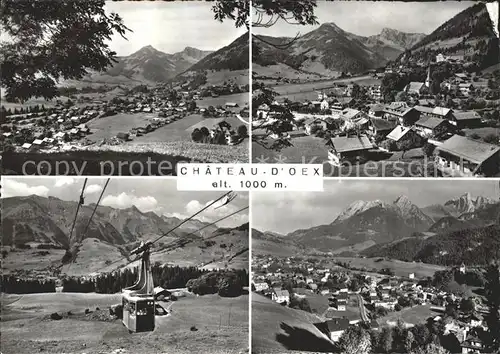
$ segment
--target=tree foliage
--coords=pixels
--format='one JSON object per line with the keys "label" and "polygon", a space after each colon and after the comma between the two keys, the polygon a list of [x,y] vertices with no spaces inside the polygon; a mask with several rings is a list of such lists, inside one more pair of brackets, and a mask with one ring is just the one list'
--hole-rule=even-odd
{"label": "tree foliage", "polygon": [[104,8],[105,0],[75,1],[71,0],[49,1],[27,1],[3,0],[2,5],[1,29],[7,40],[1,43],[2,87],[6,88],[6,99],[24,101],[32,97],[42,97],[50,100],[58,95],[57,82],[61,79],[81,79],[91,70],[102,71],[116,61],[116,53],[110,49],[107,43],[115,32],[124,37],[128,29],[118,14],[106,14]]}
{"label": "tree foliage", "polygon": [[341,353],[350,354],[367,354],[371,352],[371,340],[370,335],[363,327],[359,326],[350,326],[341,336],[339,340],[338,345]]}

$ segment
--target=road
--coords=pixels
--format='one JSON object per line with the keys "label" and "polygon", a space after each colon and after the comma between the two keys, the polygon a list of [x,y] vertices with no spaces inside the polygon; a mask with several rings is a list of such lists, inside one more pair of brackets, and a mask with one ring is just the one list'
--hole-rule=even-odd
{"label": "road", "polygon": [[364,300],[360,294],[357,294],[358,301],[358,305],[360,310],[360,314],[362,321],[367,322],[369,322],[369,319],[366,313],[366,309],[364,305]]}

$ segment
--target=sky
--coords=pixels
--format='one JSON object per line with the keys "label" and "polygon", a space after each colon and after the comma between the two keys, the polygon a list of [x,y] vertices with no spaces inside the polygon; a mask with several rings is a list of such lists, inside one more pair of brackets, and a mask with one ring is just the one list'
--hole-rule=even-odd
{"label": "sky", "polygon": [[[184,219],[199,211],[206,205],[221,196],[225,192],[203,192],[177,191],[176,178],[111,178],[100,204],[120,209],[128,208],[134,205],[143,212],[153,211],[160,215],[173,216]],[[38,195],[44,197],[52,196],[67,201],[77,201],[79,197],[85,178],[61,176],[62,177],[2,177],[2,197]],[[213,222],[242,208],[248,206],[248,192],[237,192],[237,198],[225,206],[215,209],[216,204],[200,214],[196,218],[205,222]],[[88,178],[85,193],[85,204],[96,203],[107,178]],[[216,224],[221,227],[233,227],[248,222],[248,209]]]}
{"label": "sky", "polygon": [[394,202],[401,195],[407,196],[415,205],[422,207],[445,202],[469,192],[473,197],[480,196],[496,199],[500,198],[498,191],[499,181],[473,180],[460,180],[456,179],[451,182],[445,179],[423,180],[387,180],[324,180],[324,192],[253,192],[252,197],[252,220],[251,227],[261,231],[271,231],[285,234],[298,229],[311,227],[331,223],[346,208],[352,203],[359,200],[368,201],[379,200],[390,203]]}
{"label": "sky", "polygon": [[319,25],[307,26],[291,25],[281,20],[270,29],[254,29],[253,32],[259,34],[266,34],[275,36],[294,37],[297,33],[304,34],[317,28],[323,23],[333,22],[345,31],[363,36],[378,35],[384,27],[390,28],[409,33],[422,33],[429,34],[445,22],[466,8],[471,6],[475,3],[471,1],[461,1],[412,2],[382,1],[371,2],[365,1],[326,1],[318,0],[315,14],[318,19]]}
{"label": "sky", "polygon": [[171,54],[181,51],[187,46],[203,50],[217,50],[229,44],[246,32],[246,27],[235,28],[234,21],[228,20],[222,22],[216,21],[211,10],[212,4],[202,1],[173,2],[159,1],[107,1],[105,7],[106,13],[115,12],[123,19],[125,25],[134,32],[126,33],[127,41],[119,35],[114,35],[110,44],[111,49],[115,51],[119,57],[129,55],[147,45],[151,45],[158,50]]}

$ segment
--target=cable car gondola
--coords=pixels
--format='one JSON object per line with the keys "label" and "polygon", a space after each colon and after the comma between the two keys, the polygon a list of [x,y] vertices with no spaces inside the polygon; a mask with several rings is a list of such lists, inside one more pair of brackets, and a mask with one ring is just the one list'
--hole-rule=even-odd
{"label": "cable car gondola", "polygon": [[124,289],[122,293],[123,316],[122,321],[126,328],[131,332],[142,332],[153,331],[155,327],[155,310],[154,287],[150,261],[150,249],[152,242],[148,241],[132,251],[131,254],[141,254],[142,261],[140,273],[138,281],[133,285]]}

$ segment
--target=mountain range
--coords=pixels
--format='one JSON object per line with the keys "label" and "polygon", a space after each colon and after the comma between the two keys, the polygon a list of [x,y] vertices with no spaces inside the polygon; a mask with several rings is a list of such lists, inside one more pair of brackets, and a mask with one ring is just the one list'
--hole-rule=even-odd
{"label": "mountain range", "polygon": [[[324,23],[316,29],[303,35],[297,39],[259,35],[254,40],[254,49],[253,62],[261,66],[271,67],[278,64],[287,66],[294,70],[330,76],[343,72],[360,73],[385,66],[389,62],[412,59],[419,60],[429,60],[439,53],[447,55],[463,54],[464,50],[463,45],[467,46],[470,55],[476,53],[480,56],[498,58],[498,41],[493,31],[491,21],[484,3],[478,3],[464,10],[437,28],[429,35],[422,33],[407,33],[384,27],[379,34],[368,36],[360,36],[343,30],[334,23]],[[477,43],[484,40],[486,44],[479,48]]]}
{"label": "mountain range", "polygon": [[264,66],[274,65],[279,63],[287,65],[296,70],[327,75],[336,72],[350,72],[355,73],[382,66],[390,60],[394,59],[425,36],[425,34],[417,33],[406,33],[384,27],[380,34],[367,37],[359,36],[345,31],[333,23],[324,23],[319,28],[307,33],[295,40],[291,38],[280,38],[260,35],[253,41],[254,51],[254,63]]}
{"label": "mountain range", "polygon": [[[500,202],[484,197],[472,197],[468,192],[461,196],[450,200],[442,204],[437,204],[421,208],[414,204],[405,196],[401,196],[391,203],[378,200],[372,201],[356,201],[344,209],[331,223],[294,231],[286,235],[278,235],[258,232],[258,252],[265,254],[267,250],[275,249],[283,244],[282,252],[286,252],[288,248],[295,246],[295,250],[306,249],[337,254],[344,254],[399,258],[394,255],[401,252],[401,248],[412,250],[412,256],[405,256],[403,260],[418,260],[419,245],[433,249],[433,255],[448,251],[438,246],[445,236],[452,242],[467,231],[477,236],[476,241],[484,245],[500,252],[500,233],[493,233],[500,227]],[[453,247],[453,253],[455,258],[458,251]],[[427,257],[426,261],[432,261],[431,257]],[[470,247],[461,250],[466,252]]]}
{"label": "mountain range", "polygon": [[[53,197],[32,196],[4,198],[2,212],[2,246],[20,246],[30,244],[35,248],[39,244],[49,245],[56,248],[70,248],[77,251],[75,262],[80,264],[72,268],[74,272],[78,268],[95,271],[100,259],[102,264],[114,257],[121,257],[141,242],[154,239],[180,225],[183,220],[175,217],[170,217],[152,212],[143,212],[134,206],[123,209],[119,209],[107,206],[99,206],[89,223],[95,204],[81,205],[70,240],[71,229],[75,215],[77,203],[73,201],[66,201]],[[240,262],[242,257],[248,257],[248,225],[235,228],[223,228],[195,219],[191,219],[163,238],[154,246],[154,261],[175,261],[197,265],[201,263],[206,264],[213,261]],[[170,244],[176,245],[174,252],[166,246]],[[17,260],[13,260],[14,266]],[[209,237],[210,242],[205,240]]]}

